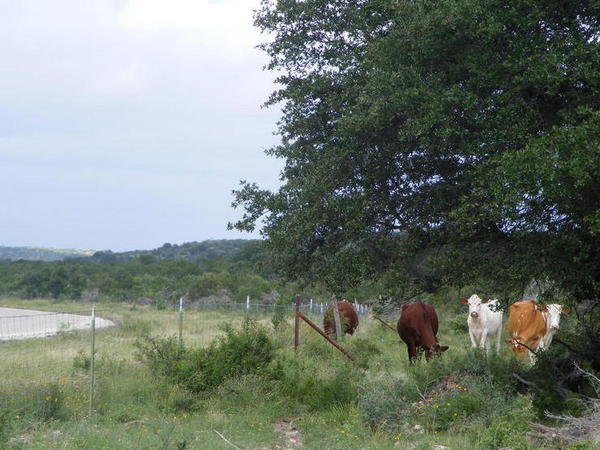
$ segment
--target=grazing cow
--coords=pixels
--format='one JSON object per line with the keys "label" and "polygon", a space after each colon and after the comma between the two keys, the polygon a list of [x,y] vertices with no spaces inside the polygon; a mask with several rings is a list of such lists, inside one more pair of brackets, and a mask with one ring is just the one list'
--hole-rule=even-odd
{"label": "grazing cow", "polygon": [[507,340],[511,345],[511,349],[518,359],[523,359],[527,352],[531,361],[535,361],[535,352],[538,348],[547,331],[546,321],[541,310],[538,309],[535,301],[521,301],[511,304],[509,308],[508,331],[510,336]]}
{"label": "grazing cow", "polygon": [[[338,301],[337,303],[341,324],[342,334],[348,334],[352,335],[358,326],[359,322],[357,313],[353,305],[346,301]],[[323,326],[325,333],[329,336],[335,336],[336,331],[335,322],[333,311],[331,305],[326,311],[324,315]]]}
{"label": "grazing cow", "polygon": [[438,355],[448,349],[448,346],[440,346],[436,336],[438,329],[438,318],[435,310],[431,305],[419,302],[417,303],[406,304],[402,306],[401,314],[397,326],[397,330],[401,339],[406,343],[409,357],[409,361],[412,365],[414,359],[418,357],[421,351],[425,352],[426,359],[428,362],[432,354]]}
{"label": "grazing cow", "polygon": [[557,304],[552,304],[544,306],[540,306],[534,301],[520,301],[512,304],[509,309],[509,319],[508,326],[510,338],[506,340],[511,344],[511,348],[518,358],[522,359],[527,351],[531,362],[535,361],[535,352],[548,348],[555,334],[559,330],[560,316],[561,313],[569,313],[570,309]]}
{"label": "grazing cow", "polygon": [[502,324],[503,312],[498,309],[498,301],[495,299],[481,299],[478,295],[474,294],[468,298],[461,298],[460,301],[469,306],[469,314],[467,320],[472,347],[474,348],[478,347],[483,348],[487,351],[491,345],[491,341],[496,341],[496,352],[500,352],[500,344],[502,329]]}

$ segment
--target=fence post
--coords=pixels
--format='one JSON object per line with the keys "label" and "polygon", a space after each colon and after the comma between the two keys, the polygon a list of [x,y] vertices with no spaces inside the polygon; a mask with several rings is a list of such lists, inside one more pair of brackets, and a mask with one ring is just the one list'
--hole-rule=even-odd
{"label": "fence post", "polygon": [[249,310],[250,308],[250,297],[251,296],[247,295],[246,304],[246,309]]}
{"label": "fence post", "polygon": [[337,300],[335,294],[332,298],[332,307],[334,320],[335,324],[336,340],[340,340],[342,336],[342,332],[339,312]]}
{"label": "fence post", "polygon": [[89,408],[89,416],[91,416],[93,409],[94,400],[95,378],[95,315],[96,307],[94,306],[92,307],[91,328],[91,346],[90,369],[90,385]]}
{"label": "fence post", "polygon": [[299,336],[300,316],[299,318],[300,310],[300,302],[301,300],[299,295],[297,295],[295,299],[295,317],[294,338],[294,348],[296,352],[299,344]]}
{"label": "fence post", "polygon": [[182,333],[183,327],[183,297],[180,298],[179,311],[179,334],[178,332],[179,342],[180,346],[183,345],[182,337],[183,337]]}
{"label": "fence post", "polygon": [[313,308],[313,300],[311,297],[310,302],[310,311],[312,314]]}

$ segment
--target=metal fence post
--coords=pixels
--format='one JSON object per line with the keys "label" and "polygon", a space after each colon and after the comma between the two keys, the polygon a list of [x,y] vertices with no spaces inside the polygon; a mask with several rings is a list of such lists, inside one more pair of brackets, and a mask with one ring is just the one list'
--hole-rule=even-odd
{"label": "metal fence post", "polygon": [[179,344],[183,346],[183,341],[182,339],[183,335],[182,330],[183,332],[183,297],[180,298],[179,311]]}
{"label": "metal fence post", "polygon": [[301,303],[301,299],[299,295],[297,295],[295,299],[295,312],[294,335],[294,349],[296,353],[299,343],[299,330],[300,324],[299,320],[300,320],[299,316]]}
{"label": "metal fence post", "polygon": [[247,295],[246,304],[246,309],[249,310],[250,308],[250,297],[251,296]]}
{"label": "metal fence post", "polygon": [[90,385],[89,408],[89,415],[91,416],[93,409],[94,400],[95,378],[95,314],[96,308],[94,305],[92,309],[91,328],[91,346],[90,369]]}

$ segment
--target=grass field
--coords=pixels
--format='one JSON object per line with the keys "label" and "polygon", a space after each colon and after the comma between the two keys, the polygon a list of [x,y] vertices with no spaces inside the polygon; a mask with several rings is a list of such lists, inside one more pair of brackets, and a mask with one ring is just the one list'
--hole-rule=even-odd
{"label": "grass field", "polygon": [[[399,448],[432,449],[442,445],[453,449],[476,448],[541,448],[525,439],[526,421],[535,419],[530,396],[518,393],[510,380],[492,378],[516,364],[506,347],[499,357],[486,359],[484,355],[470,351],[460,308],[453,306],[441,311],[440,342],[451,347],[439,361],[409,367],[405,348],[396,335],[371,319],[363,319],[356,334],[342,341],[360,359],[360,367],[350,362],[303,324],[300,349],[296,355],[292,347],[293,331],[291,313],[284,324],[275,331],[269,314],[256,317],[277,346],[278,378],[257,374],[229,379],[209,392],[193,393],[160,377],[155,377],[135,356],[135,342],[145,335],[174,336],[178,334],[177,312],[116,304],[101,304],[98,315],[115,321],[119,327],[96,332],[96,387],[93,413],[89,415],[89,378],[90,332],[71,332],[44,339],[0,343],[0,448],[80,449],[122,449],[291,448],[300,442],[305,449],[386,449]],[[241,323],[245,315],[240,311],[185,311],[183,326],[184,342],[191,347],[205,346],[222,333],[222,323]],[[0,305],[52,311],[82,310],[81,304],[1,299]]]}

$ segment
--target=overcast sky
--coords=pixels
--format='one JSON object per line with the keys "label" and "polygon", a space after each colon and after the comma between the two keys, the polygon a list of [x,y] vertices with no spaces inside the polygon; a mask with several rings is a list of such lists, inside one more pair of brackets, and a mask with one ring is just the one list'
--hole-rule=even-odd
{"label": "overcast sky", "polygon": [[264,155],[264,150],[277,142],[273,133],[280,111],[260,107],[274,87],[272,74],[261,70],[268,57],[254,46],[264,38],[252,25],[252,13],[260,0],[0,0],[0,245],[122,250],[154,248],[166,242],[174,243],[219,238],[258,237],[225,230],[227,223],[242,214],[230,208],[232,190],[238,186],[240,178],[258,182],[262,187],[277,188],[281,162]]}

